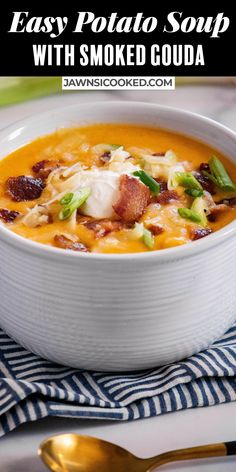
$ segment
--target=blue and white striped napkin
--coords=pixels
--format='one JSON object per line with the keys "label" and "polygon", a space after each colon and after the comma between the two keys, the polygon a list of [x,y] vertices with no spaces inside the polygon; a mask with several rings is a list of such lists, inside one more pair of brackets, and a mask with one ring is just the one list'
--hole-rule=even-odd
{"label": "blue and white striped napkin", "polygon": [[21,347],[0,330],[0,437],[14,429],[20,424],[49,416],[55,416],[115,420],[130,420],[159,415],[163,413],[194,407],[208,406],[236,400],[236,323],[224,336],[207,350],[180,362],[139,373],[118,374],[80,371],[57,365],[40,358]]}

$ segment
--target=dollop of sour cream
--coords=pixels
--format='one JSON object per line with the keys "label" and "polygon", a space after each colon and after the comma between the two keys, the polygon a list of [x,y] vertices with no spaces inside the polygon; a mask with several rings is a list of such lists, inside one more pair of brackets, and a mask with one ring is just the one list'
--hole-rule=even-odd
{"label": "dollop of sour cream", "polygon": [[[80,208],[80,213],[98,219],[115,217],[113,206],[119,197],[120,177],[123,174],[130,175],[136,170],[140,170],[140,167],[133,164],[125,159],[124,162],[120,161],[114,161],[118,168],[112,169],[108,168],[104,169],[93,167],[86,169],[77,164],[65,169],[61,172],[56,170],[54,174],[49,178],[48,183],[51,187],[52,198],[48,203],[52,203],[57,200],[59,201],[66,193],[75,192],[82,188],[87,187],[90,189],[90,195],[84,204]],[[125,157],[120,155],[117,157]]]}
{"label": "dollop of sour cream", "polygon": [[113,204],[115,203],[118,198],[119,194],[119,181],[120,175],[116,172],[105,170],[94,169],[86,171],[81,171],[79,174],[80,178],[79,186],[80,188],[87,187],[91,188],[91,193],[86,202],[80,207],[80,211],[82,214],[96,218],[109,218],[114,216]]}

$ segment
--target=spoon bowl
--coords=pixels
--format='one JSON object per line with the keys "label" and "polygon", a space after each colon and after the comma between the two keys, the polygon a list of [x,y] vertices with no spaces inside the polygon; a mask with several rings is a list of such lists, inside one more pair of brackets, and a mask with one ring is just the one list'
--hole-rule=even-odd
{"label": "spoon bowl", "polygon": [[63,434],[49,438],[42,443],[39,448],[39,456],[52,472],[95,472],[123,472],[127,471],[132,472],[147,472],[155,469],[164,464],[175,461],[224,456],[236,454],[236,441],[232,442],[207,445],[167,452],[151,458],[143,459],[137,457],[126,450],[112,443],[92,437],[73,434]]}
{"label": "spoon bowl", "polygon": [[140,465],[140,460],[124,449],[111,443],[91,437],[72,434],[64,434],[50,438],[40,445],[39,454],[44,462],[52,471],[59,472],[94,472],[94,468],[96,463],[96,472],[120,472],[126,470],[140,472],[147,470]]}

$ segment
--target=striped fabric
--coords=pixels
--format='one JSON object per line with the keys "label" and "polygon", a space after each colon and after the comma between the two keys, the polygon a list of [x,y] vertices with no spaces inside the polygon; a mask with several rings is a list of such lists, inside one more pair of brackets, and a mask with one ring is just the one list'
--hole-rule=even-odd
{"label": "striped fabric", "polygon": [[55,416],[115,420],[132,420],[145,417],[155,416],[164,413],[188,408],[213,405],[236,400],[236,323],[222,338],[207,350],[186,360],[162,367],[143,372],[126,374],[118,374],[80,371],[57,365],[36,356],[18,345],[0,330],[0,436],[14,429],[20,424],[49,416]]}

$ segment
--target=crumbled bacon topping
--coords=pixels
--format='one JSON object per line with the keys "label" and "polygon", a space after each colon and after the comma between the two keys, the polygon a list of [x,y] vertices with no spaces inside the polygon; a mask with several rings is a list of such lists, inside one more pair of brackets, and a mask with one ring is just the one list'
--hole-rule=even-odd
{"label": "crumbled bacon topping", "polygon": [[160,187],[160,191],[161,193],[167,190],[168,190],[167,181],[159,179],[155,179],[158,184],[159,182]]}
{"label": "crumbled bacon topping", "polygon": [[132,222],[137,221],[141,217],[145,210],[150,200],[150,191],[148,187],[143,184],[140,180],[134,177],[125,174],[120,176],[120,194],[117,202],[112,206],[117,215],[125,222]]}
{"label": "crumbled bacon topping", "polygon": [[43,180],[46,180],[50,173],[57,168],[60,167],[60,162],[57,160],[42,160],[33,165],[32,170],[37,176]]}
{"label": "crumbled bacon topping", "polygon": [[155,152],[151,154],[154,156],[161,157],[163,157],[165,156],[165,152]]}
{"label": "crumbled bacon topping", "polygon": [[152,225],[148,225],[148,229],[152,232],[152,234],[156,236],[164,232],[164,228],[162,226],[158,225],[150,224]]}
{"label": "crumbled bacon topping", "polygon": [[179,197],[178,193],[174,190],[167,190],[160,193],[160,194],[155,197],[154,196],[153,202],[165,205],[166,204],[167,204],[174,200],[179,200],[180,197]]}
{"label": "crumbled bacon topping", "polygon": [[28,176],[20,175],[22,176],[8,178],[6,185],[6,192],[13,200],[18,202],[23,201],[28,201],[36,199],[40,197],[42,192],[45,185],[42,179],[40,178],[35,179],[35,178]]}
{"label": "crumbled bacon topping", "polygon": [[60,248],[65,249],[82,252],[89,252],[87,247],[85,245],[78,241],[73,241],[61,234],[57,235],[55,235],[54,240],[55,245]]}
{"label": "crumbled bacon topping", "polygon": [[233,198],[225,199],[221,200],[219,203],[219,204],[223,204],[227,206],[234,207],[236,206],[236,197],[231,197]]}
{"label": "crumbled bacon topping", "polygon": [[215,193],[214,188],[214,183],[206,176],[201,172],[194,172],[194,175],[195,177],[202,186],[202,188],[212,194],[214,194]]}
{"label": "crumbled bacon topping", "polygon": [[200,164],[199,169],[200,172],[205,171],[210,172],[210,167],[208,163],[203,162],[203,163]]}
{"label": "crumbled bacon topping", "polygon": [[101,238],[105,236],[111,232],[121,230],[125,226],[121,221],[103,220],[89,220],[91,221],[86,221],[82,224],[87,228],[95,233],[95,237],[97,238]]}
{"label": "crumbled bacon topping", "polygon": [[0,219],[1,219],[6,223],[11,223],[18,217],[20,213],[19,212],[6,209],[0,209]]}
{"label": "crumbled bacon topping", "polygon": [[207,236],[212,233],[212,230],[209,228],[193,228],[191,231],[191,239],[194,241],[202,238],[206,236]]}

